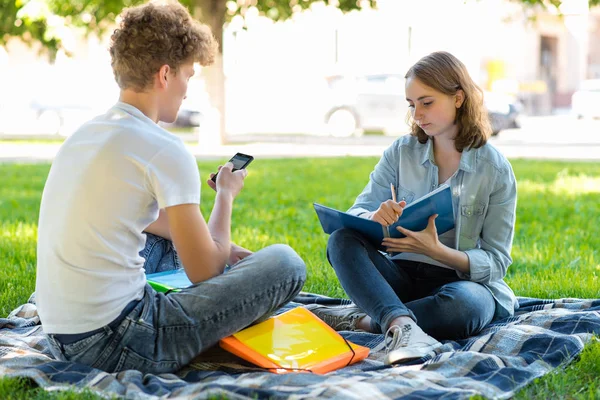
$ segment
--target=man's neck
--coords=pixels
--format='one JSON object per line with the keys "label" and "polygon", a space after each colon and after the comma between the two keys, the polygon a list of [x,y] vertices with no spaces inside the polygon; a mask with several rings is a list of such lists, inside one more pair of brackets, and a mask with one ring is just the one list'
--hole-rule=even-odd
{"label": "man's neck", "polygon": [[158,106],[156,97],[154,96],[152,92],[139,92],[129,89],[123,89],[120,93],[119,101],[130,105],[136,108],[149,118],[156,123],[158,123]]}

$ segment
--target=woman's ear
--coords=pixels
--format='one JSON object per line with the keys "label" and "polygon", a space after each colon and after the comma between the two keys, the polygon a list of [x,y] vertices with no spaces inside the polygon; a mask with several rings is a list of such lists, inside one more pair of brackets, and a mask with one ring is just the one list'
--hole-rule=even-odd
{"label": "woman's ear", "polygon": [[464,90],[460,89],[456,92],[455,97],[455,105],[457,109],[461,107],[464,102],[465,98]]}

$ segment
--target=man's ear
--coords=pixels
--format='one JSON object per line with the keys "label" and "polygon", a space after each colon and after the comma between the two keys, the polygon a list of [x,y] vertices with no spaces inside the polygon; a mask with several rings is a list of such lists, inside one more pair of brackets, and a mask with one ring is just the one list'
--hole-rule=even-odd
{"label": "man's ear", "polygon": [[168,75],[170,71],[170,65],[166,64],[162,66],[161,67],[158,72],[158,79],[159,87],[164,88],[166,88],[168,84]]}
{"label": "man's ear", "polygon": [[460,108],[464,102],[465,98],[465,95],[463,90],[462,89],[458,89],[455,95],[455,104],[456,108]]}

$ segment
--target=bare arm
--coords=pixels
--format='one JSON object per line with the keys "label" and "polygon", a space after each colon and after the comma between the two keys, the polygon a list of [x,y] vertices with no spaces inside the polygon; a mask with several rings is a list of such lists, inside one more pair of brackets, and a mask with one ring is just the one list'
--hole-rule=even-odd
{"label": "bare arm", "polygon": [[439,243],[438,247],[434,250],[430,256],[432,258],[439,262],[452,267],[457,270],[467,275],[470,271],[470,264],[469,259],[466,253],[449,247],[441,243]]}
{"label": "bare arm", "polygon": [[169,228],[167,213],[163,208],[159,212],[159,216],[156,221],[150,224],[144,231],[161,237],[170,240],[172,240]]}
{"label": "bare arm", "polygon": [[243,181],[246,175],[246,170],[231,172],[232,166],[229,162],[222,168],[217,181],[217,194],[209,222],[206,223],[197,204],[183,204],[166,208],[167,220],[171,237],[189,279],[194,283],[202,282],[222,273],[231,251],[230,228],[233,201],[243,186]]}
{"label": "bare arm", "polygon": [[224,203],[220,210],[221,214],[219,218],[213,213],[213,219],[222,219],[220,234],[212,234],[200,211],[198,204],[184,204],[166,208],[168,221],[173,243],[188,277],[193,284],[204,281],[222,273],[229,255],[229,225],[228,221],[231,215],[231,208],[232,198],[228,199],[221,196],[216,198],[216,202]]}

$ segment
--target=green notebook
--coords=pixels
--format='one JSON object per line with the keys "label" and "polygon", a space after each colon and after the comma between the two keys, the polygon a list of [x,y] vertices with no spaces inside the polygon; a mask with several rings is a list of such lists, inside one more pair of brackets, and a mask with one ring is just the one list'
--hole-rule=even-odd
{"label": "green notebook", "polygon": [[180,288],[191,286],[192,284],[185,272],[184,269],[178,269],[176,270],[172,270],[146,275],[148,283],[158,292],[179,291]]}

